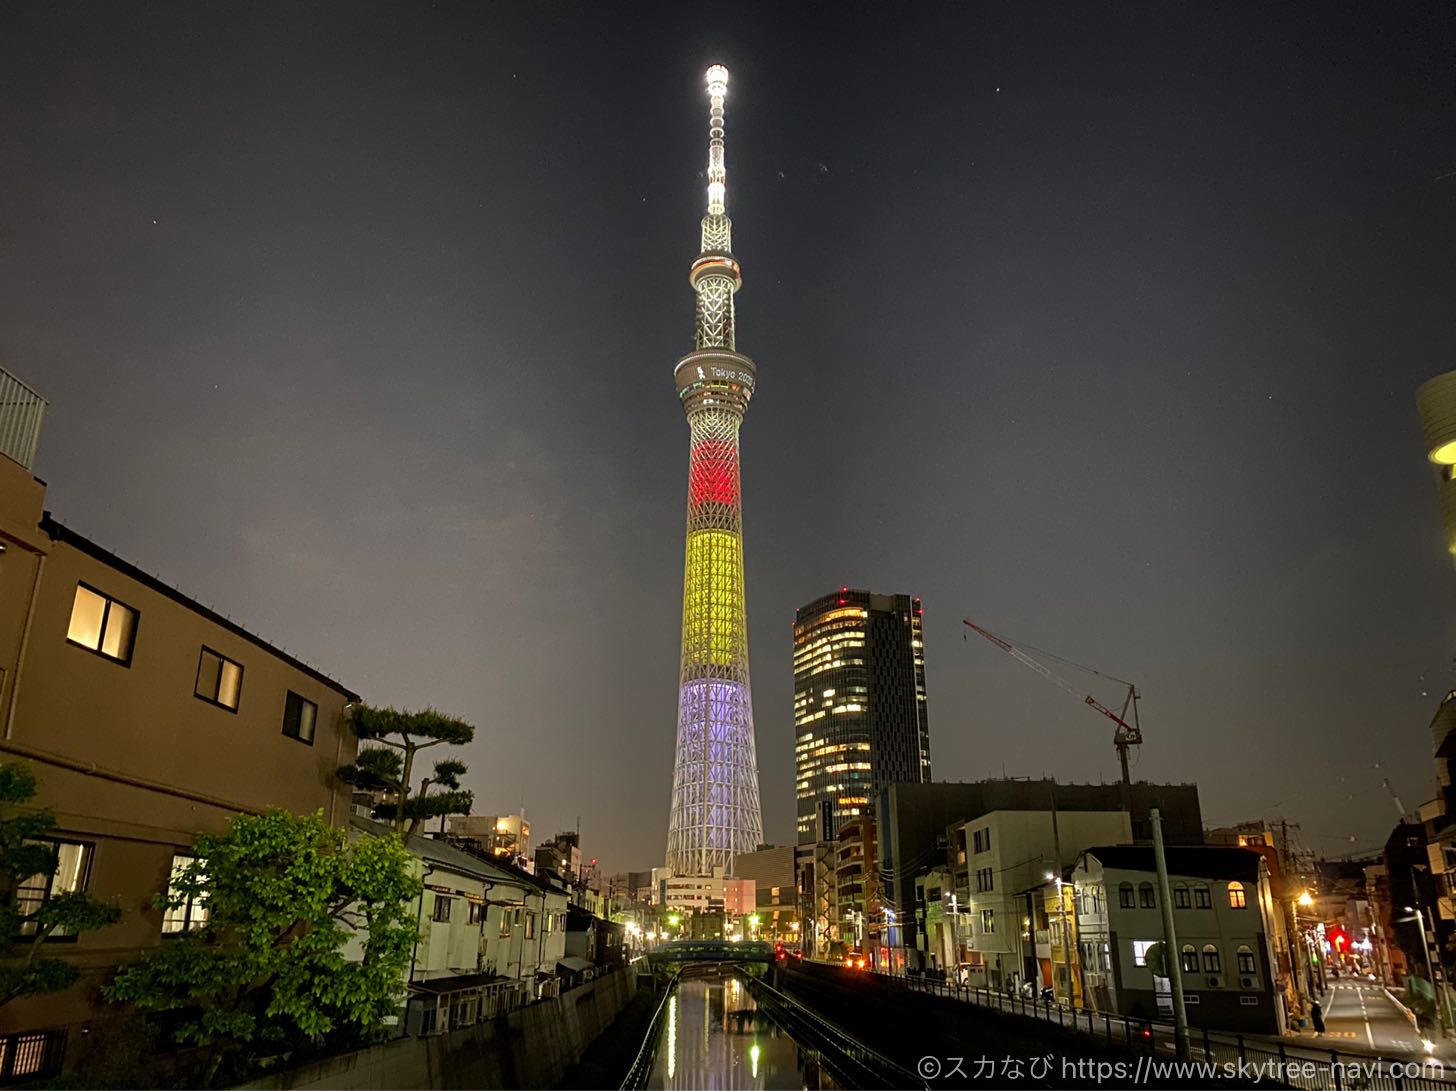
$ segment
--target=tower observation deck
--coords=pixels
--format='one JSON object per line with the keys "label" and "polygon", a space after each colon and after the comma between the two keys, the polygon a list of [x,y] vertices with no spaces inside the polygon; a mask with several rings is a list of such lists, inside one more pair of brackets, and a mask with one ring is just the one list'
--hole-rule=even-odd
{"label": "tower observation deck", "polygon": [[706,74],[710,104],[706,215],[702,219],[700,252],[690,268],[689,281],[696,295],[696,347],[675,366],[676,388],[690,427],[690,445],[680,680],[675,763],[666,863],[678,875],[709,875],[716,866],[731,870],[734,855],[755,850],[763,837],[753,725],[745,603],[739,451],[739,429],[755,387],[756,364],[735,349],[735,296],[742,283],[740,268],[731,251],[731,222],[725,210],[724,111],[728,71],[716,64]]}

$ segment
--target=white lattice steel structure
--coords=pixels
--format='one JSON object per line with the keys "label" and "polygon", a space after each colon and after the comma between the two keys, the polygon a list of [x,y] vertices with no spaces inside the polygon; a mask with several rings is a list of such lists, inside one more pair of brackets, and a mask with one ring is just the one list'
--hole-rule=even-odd
{"label": "white lattice steel structure", "polygon": [[680,686],[674,778],[666,863],[678,875],[709,875],[716,866],[731,871],[735,854],[756,850],[763,836],[756,764],[745,606],[738,432],[756,381],[754,361],[736,352],[734,301],[742,273],[731,253],[731,223],[725,211],[724,106],[728,75],[726,68],[715,65],[706,71],[710,108],[707,208],[701,227],[701,251],[689,274],[696,297],[696,350],[680,360],[674,373],[691,432]]}

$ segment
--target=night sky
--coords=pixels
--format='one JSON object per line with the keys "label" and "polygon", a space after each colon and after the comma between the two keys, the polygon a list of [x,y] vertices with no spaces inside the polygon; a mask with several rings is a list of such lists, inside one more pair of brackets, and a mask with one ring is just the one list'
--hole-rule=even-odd
{"label": "night sky", "polygon": [[478,724],[468,780],[483,814],[526,806],[537,840],[581,821],[585,851],[613,870],[662,862],[676,709],[688,430],[672,388],[672,364],[692,347],[693,297],[686,281],[703,207],[707,63],[728,64],[728,207],[744,276],[737,345],[759,363],[759,387],[742,432],[748,603],[766,837],[793,841],[791,630],[794,608],[843,584],[923,597],[933,770],[939,780],[1006,774],[1114,781],[1112,725],[962,628],[962,617],[1140,684],[1144,735],[1138,778],[1198,782],[1206,822],[1285,816],[1330,856],[1382,844],[1396,814],[1383,775],[1411,809],[1434,794],[1428,720],[1456,677],[1455,586],[1413,405],[1416,385],[1456,362],[1456,9],[1448,5],[793,6],[133,4],[26,4],[0,12],[0,360],[51,401],[36,468],[57,518],[384,705],[436,705]]}

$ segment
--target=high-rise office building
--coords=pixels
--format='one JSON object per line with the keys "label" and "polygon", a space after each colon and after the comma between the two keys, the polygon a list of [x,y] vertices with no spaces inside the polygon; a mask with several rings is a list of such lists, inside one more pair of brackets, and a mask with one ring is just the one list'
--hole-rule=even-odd
{"label": "high-rise office building", "polygon": [[755,384],[756,364],[736,351],[734,298],[741,284],[741,268],[731,252],[731,223],[725,211],[724,110],[728,71],[717,64],[707,70],[710,116],[706,214],[701,222],[701,250],[690,269],[690,282],[697,296],[695,350],[679,360],[675,370],[676,387],[691,430],[680,678],[675,764],[666,861],[676,875],[709,876],[716,869],[731,870],[734,855],[755,850],[762,840],[747,644],[739,460],[739,429]]}
{"label": "high-rise office building", "polygon": [[925,687],[921,604],[918,598],[842,588],[797,610],[794,631],[794,710],[796,730],[797,837],[801,844],[816,841],[821,811],[827,811],[833,827],[868,812],[880,789],[892,783],[927,783],[931,776]]}

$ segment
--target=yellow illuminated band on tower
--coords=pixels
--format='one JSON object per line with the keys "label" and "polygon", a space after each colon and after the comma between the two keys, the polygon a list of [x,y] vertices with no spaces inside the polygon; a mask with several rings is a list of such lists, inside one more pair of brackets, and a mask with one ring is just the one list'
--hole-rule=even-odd
{"label": "yellow illuminated band on tower", "polygon": [[691,532],[687,536],[683,618],[683,657],[685,662],[725,666],[732,665],[743,652],[745,626],[742,557],[742,543],[739,535],[728,531],[711,529]]}

